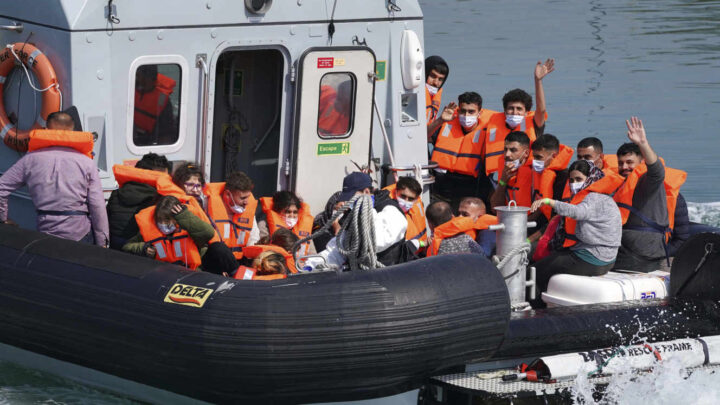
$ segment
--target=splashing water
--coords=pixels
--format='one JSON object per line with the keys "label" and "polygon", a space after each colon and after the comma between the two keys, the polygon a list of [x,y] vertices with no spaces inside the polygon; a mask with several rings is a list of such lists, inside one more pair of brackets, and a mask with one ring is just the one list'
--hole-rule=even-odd
{"label": "splashing water", "polygon": [[715,226],[720,226],[720,202],[702,203],[698,203],[688,202],[688,213],[691,221],[694,222]]}

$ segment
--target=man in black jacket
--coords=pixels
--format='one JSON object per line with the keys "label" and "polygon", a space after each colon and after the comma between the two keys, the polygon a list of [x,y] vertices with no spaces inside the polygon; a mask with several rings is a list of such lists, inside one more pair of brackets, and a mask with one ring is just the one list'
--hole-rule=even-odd
{"label": "man in black jacket", "polygon": [[[139,211],[156,203],[158,198],[158,193],[153,186],[129,180],[118,189],[112,192],[107,204],[107,209],[110,231],[110,248],[120,250],[127,240],[137,234],[139,230],[134,217]],[[136,163],[135,168],[169,173],[171,166],[166,157],[152,153],[147,153]]]}

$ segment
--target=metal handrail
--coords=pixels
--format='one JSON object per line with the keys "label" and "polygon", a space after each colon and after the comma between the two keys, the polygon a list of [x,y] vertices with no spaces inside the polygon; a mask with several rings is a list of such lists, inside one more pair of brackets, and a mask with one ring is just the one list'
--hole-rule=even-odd
{"label": "metal handrail", "polygon": [[[390,166],[387,168],[393,171],[408,171],[415,170],[415,166],[413,165],[409,165],[405,166]],[[435,162],[429,162],[428,164],[419,166],[423,170],[435,169],[439,165]]]}
{"label": "metal handrail", "polygon": [[18,33],[22,33],[24,29],[24,28],[23,24],[19,23],[13,22],[14,25],[0,25],[0,30],[3,30],[14,31]]}

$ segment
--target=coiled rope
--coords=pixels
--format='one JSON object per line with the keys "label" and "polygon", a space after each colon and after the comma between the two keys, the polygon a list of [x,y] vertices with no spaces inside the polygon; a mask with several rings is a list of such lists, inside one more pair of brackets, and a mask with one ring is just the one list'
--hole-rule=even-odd
{"label": "coiled rope", "polygon": [[504,277],[505,280],[511,278],[517,274],[520,270],[525,268],[529,264],[528,255],[531,249],[531,245],[528,243],[523,243],[513,249],[501,259],[497,256],[493,256],[493,262],[498,269],[502,269],[508,262],[516,256],[520,256],[520,261],[516,270],[516,271],[509,275]]}

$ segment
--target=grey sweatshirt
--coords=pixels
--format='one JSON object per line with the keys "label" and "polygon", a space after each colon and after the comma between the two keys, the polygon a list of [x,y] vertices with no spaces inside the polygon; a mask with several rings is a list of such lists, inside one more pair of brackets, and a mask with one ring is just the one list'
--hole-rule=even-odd
{"label": "grey sweatshirt", "polygon": [[[637,209],[645,216],[659,224],[665,226],[669,223],[668,216],[667,203],[664,186],[665,169],[659,158],[655,163],[647,166],[647,171],[638,181],[633,196],[632,206]],[[632,252],[647,259],[657,259],[665,257],[665,253],[663,245],[664,235],[656,232],[650,232],[626,229],[635,226],[649,227],[639,217],[631,213],[623,230],[622,241],[622,246]]]}
{"label": "grey sweatshirt", "polygon": [[437,254],[439,255],[457,253],[471,253],[485,255],[483,248],[469,236],[464,233],[443,239],[439,247]]}
{"label": "grey sweatshirt", "polygon": [[599,260],[606,262],[612,262],[616,259],[618,248],[621,244],[622,232],[622,222],[619,210],[612,197],[599,193],[591,192],[577,205],[556,201],[554,209],[558,214],[575,219],[577,223],[575,234],[579,241],[570,250],[585,249]]}

